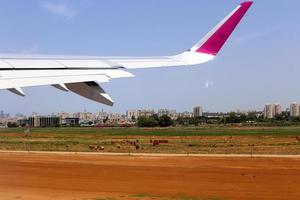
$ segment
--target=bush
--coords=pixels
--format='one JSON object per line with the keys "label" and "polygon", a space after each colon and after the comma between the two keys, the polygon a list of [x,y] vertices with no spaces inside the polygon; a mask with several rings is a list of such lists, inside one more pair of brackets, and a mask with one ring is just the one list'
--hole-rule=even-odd
{"label": "bush", "polygon": [[13,122],[8,122],[7,125],[7,127],[11,128],[15,128],[18,127],[17,123]]}
{"label": "bush", "polygon": [[154,127],[158,125],[158,121],[156,120],[154,116],[149,116],[151,117],[145,116],[141,116],[138,118],[138,122],[137,123],[139,127]]}
{"label": "bush", "polygon": [[154,127],[158,126],[165,127],[173,125],[173,121],[172,120],[169,116],[165,115],[158,117],[157,115],[153,115],[151,116],[140,116],[137,121],[137,125],[140,127]]}
{"label": "bush", "polygon": [[163,127],[167,127],[173,125],[173,123],[172,119],[168,116],[167,115],[163,115],[159,117],[158,122],[159,126]]}

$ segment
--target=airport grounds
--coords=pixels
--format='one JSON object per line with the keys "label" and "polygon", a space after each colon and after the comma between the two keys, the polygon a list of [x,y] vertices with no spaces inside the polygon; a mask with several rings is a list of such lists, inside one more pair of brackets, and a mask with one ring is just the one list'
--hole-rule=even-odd
{"label": "airport grounds", "polygon": [[63,127],[41,128],[12,128],[0,129],[0,196],[4,199],[89,199],[93,200],[134,199],[214,200],[235,199],[300,199],[300,125],[292,124],[283,126],[271,124],[247,125],[240,124],[210,125],[206,124],[197,126],[179,126],[146,128],[136,127]]}
{"label": "airport grounds", "polygon": [[99,152],[122,153],[153,153],[176,154],[267,154],[290,155],[296,155],[300,154],[300,125],[282,126],[255,126],[231,124],[232,125],[216,125],[188,126],[144,128],[134,127],[80,127],[26,128],[16,128],[0,129],[0,150],[23,151],[55,151],[78,152]]}

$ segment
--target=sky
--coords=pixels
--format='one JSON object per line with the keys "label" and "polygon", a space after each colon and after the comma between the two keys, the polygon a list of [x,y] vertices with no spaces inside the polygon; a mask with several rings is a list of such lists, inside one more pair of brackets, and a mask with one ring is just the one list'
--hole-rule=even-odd
{"label": "sky", "polygon": [[[191,111],[194,106],[199,105],[203,106],[204,110],[209,112],[239,110],[262,110],[265,103],[274,102],[279,103],[286,108],[290,102],[300,101],[300,64],[299,60],[300,46],[300,0],[257,0],[217,57],[211,62],[199,66],[130,70],[136,77],[132,78],[114,79],[110,82],[102,84],[104,88],[116,102],[112,108],[86,99],[70,92],[66,93],[49,86],[24,88],[27,97],[20,97],[5,90],[0,90],[0,110],[13,114],[17,113],[30,114],[34,112],[41,114],[48,114],[62,111],[73,112],[85,110],[95,112],[103,110],[110,112],[124,112],[129,109],[152,108],[152,109],[165,108],[175,109],[179,111]],[[148,1],[132,0],[128,1],[120,0],[101,1],[95,0],[28,0],[24,1],[14,0],[0,0],[0,53],[73,55],[120,56],[149,56],[174,55],[184,51],[192,46],[242,1],[236,0],[156,0]]]}

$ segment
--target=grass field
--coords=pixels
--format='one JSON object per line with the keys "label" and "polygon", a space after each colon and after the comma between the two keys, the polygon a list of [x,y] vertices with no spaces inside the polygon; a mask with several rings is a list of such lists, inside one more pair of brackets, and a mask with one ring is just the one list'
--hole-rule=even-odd
{"label": "grass field", "polygon": [[[92,151],[115,152],[171,153],[220,153],[233,154],[246,153],[269,154],[300,154],[300,126],[278,127],[228,127],[204,126],[202,127],[183,127],[161,128],[35,128],[31,129],[29,133],[25,133],[25,130],[21,128],[11,129],[0,129],[0,150],[28,150],[32,151],[36,150],[43,151]],[[169,142],[153,146],[153,140],[166,140]]]}

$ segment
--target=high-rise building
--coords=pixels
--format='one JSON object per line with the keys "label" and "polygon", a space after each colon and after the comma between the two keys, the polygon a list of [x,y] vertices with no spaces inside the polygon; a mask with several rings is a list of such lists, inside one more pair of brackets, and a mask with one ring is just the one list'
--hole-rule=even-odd
{"label": "high-rise building", "polygon": [[282,114],[282,108],[280,104],[276,103],[275,106],[275,115],[279,115]]}
{"label": "high-rise building", "polygon": [[264,112],[264,117],[268,119],[272,119],[273,118],[277,115],[283,114],[282,113],[282,108],[280,104],[276,103],[269,103],[265,105]]}
{"label": "high-rise building", "polygon": [[198,117],[203,116],[203,110],[201,106],[196,106],[198,107],[194,107],[193,110],[194,117]]}
{"label": "high-rise building", "polygon": [[290,116],[293,117],[299,117],[300,115],[299,108],[299,104],[295,102],[294,102],[290,104]]}
{"label": "high-rise building", "polygon": [[270,103],[269,103],[265,105],[264,112],[264,117],[268,119],[271,119],[275,117],[275,105]]}

